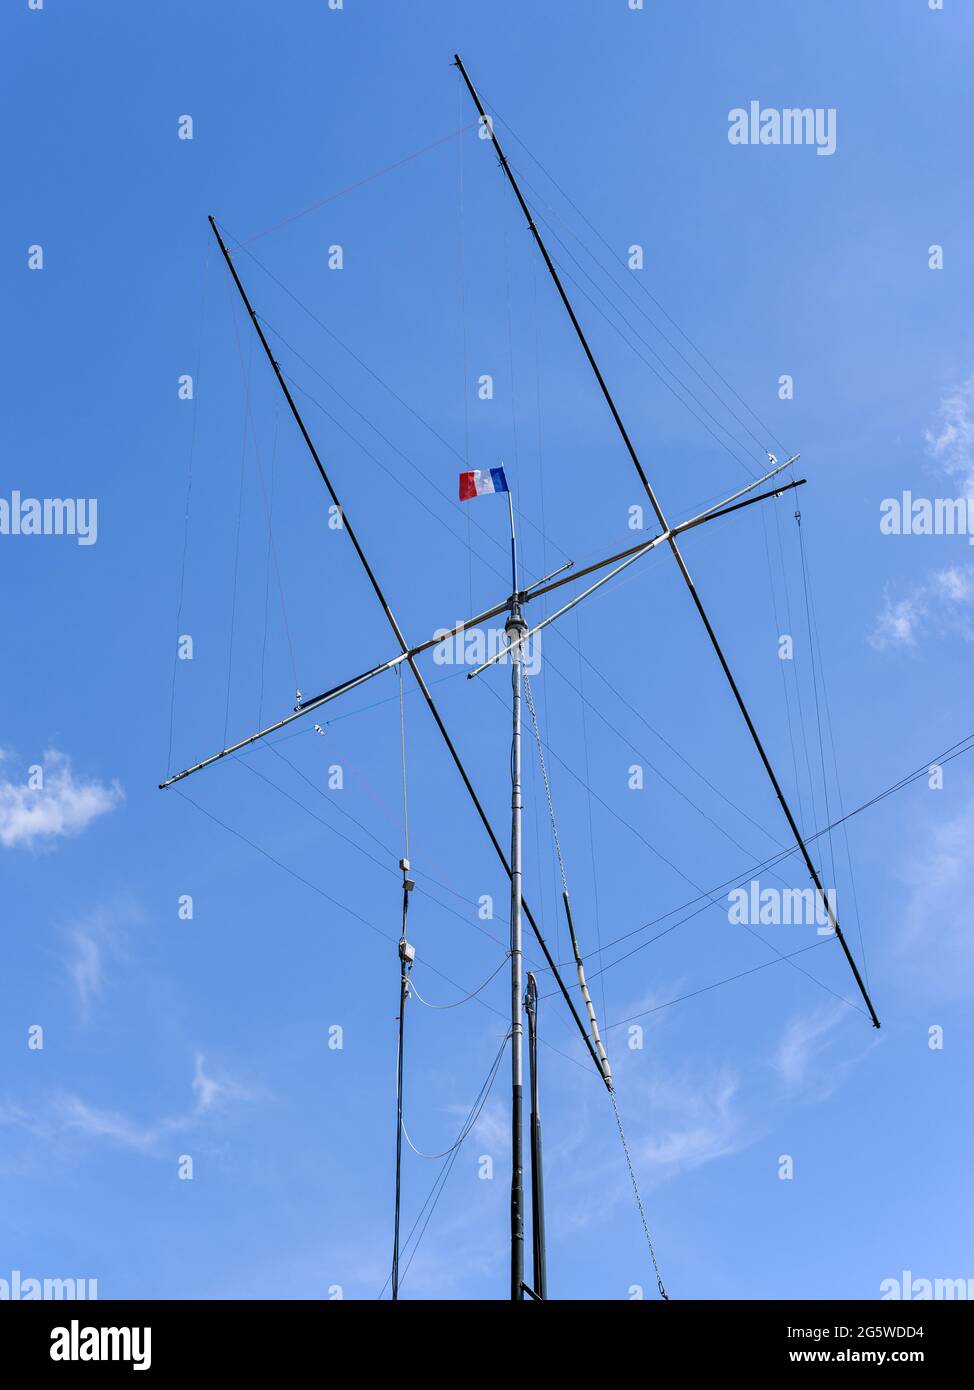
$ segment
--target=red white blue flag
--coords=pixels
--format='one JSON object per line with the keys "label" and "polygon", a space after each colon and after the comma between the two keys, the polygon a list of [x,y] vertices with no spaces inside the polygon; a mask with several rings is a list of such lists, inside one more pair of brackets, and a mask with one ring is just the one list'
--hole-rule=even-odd
{"label": "red white blue flag", "polygon": [[486,470],[475,470],[459,473],[459,498],[462,502],[479,496],[510,491],[508,485],[503,467]]}

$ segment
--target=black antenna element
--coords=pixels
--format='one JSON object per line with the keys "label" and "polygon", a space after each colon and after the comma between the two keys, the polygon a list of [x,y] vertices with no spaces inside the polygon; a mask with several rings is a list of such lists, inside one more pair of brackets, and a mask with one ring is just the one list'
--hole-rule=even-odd
{"label": "black antenna element", "polygon": [[538,1042],[538,995],[537,982],[533,972],[527,974],[527,990],[525,1002],[528,1025],[528,1043],[530,1086],[530,1150],[532,1193],[533,1292],[539,1300],[547,1300],[546,1255],[539,1091],[537,1046]]}
{"label": "black antenna element", "polygon": [[683,558],[676,538],[668,526],[658,500],[629,435],[560,278],[496,135],[478,94],[459,56],[455,53],[454,60],[493,144],[501,167],[513,191],[548,270],[659,523],[665,532],[670,547],[781,807],[793,836],[845,955],[875,1028],[881,1025],[861,975],[777,777]]}
{"label": "black antenna element", "polygon": [[[490,822],[420,670],[396,620],[320,458],[241,281],[228,249],[211,214],[208,219],[215,238],[293,417],[332,501],[342,516],[344,529],[352,544],[434,720],[485,830],[508,877],[512,877],[512,868]],[[597,1054],[535,918],[526,902],[521,899],[521,907],[598,1072],[604,1078]]]}

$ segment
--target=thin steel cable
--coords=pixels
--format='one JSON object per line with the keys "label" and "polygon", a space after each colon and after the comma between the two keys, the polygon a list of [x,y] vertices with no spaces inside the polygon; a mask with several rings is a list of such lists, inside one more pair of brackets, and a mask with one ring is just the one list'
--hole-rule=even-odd
{"label": "thin steel cable", "polygon": [[453,130],[371,174],[366,176],[339,190],[320,199],[295,213],[289,214],[279,221],[247,237],[240,245],[245,246],[293,222],[405,165],[420,156],[448,142],[465,129],[469,129],[478,122],[471,122],[457,130]]}
{"label": "thin steel cable", "polygon": [[400,725],[403,811],[404,858],[408,863],[409,857],[409,825],[407,779],[406,738],[404,695],[402,669],[401,663],[396,669],[399,683],[399,703]]}
{"label": "thin steel cable", "polygon": [[[610,1063],[600,1034],[597,1017],[586,977],[583,960],[570,921],[569,893],[567,879],[554,810],[544,751],[544,747],[532,694],[530,678],[526,676],[525,681],[527,699],[543,778],[552,833],[562,877],[565,912],[569,919],[569,927],[579,987],[588,1016],[590,1033],[607,1087],[612,1089],[612,1076]],[[605,1015],[605,993],[603,984],[603,1018]]]}
{"label": "thin steel cable", "polygon": [[241,531],[245,488],[245,466],[247,449],[252,360],[252,343],[249,352],[246,369],[243,364],[243,358],[238,329],[236,304],[231,299],[231,307],[235,338],[240,356],[241,370],[243,374],[244,398],[244,414],[234,556],[234,565],[227,666],[227,683],[224,734],[224,746],[228,741],[234,640],[238,587]]}
{"label": "thin steel cable", "polygon": [[[587,793],[587,812],[591,874],[592,878],[597,950],[596,954],[600,964],[603,958],[602,953],[601,919],[599,901],[599,891],[591,789]],[[584,696],[583,685],[584,676],[582,662],[579,658],[578,667],[578,691],[581,703],[583,750],[586,784],[590,785],[591,779],[587,711],[587,701]],[[579,609],[575,609],[576,642],[580,653],[582,644]],[[607,1017],[607,1008],[604,972],[601,976],[602,1018]]]}
{"label": "thin steel cable", "polygon": [[[580,776],[570,766],[548,743],[548,749],[566,771],[617,820],[628,828],[647,849],[704,896],[709,896],[698,883],[659,850],[634,826],[618,813]],[[745,922],[735,923],[783,961],[789,959],[770,941]],[[799,966],[792,963],[792,968],[810,980],[836,999],[854,1008],[848,1000]],[[712,895],[709,903],[726,918],[726,905]],[[488,682],[484,686],[497,700],[502,699]]]}
{"label": "thin steel cable", "polygon": [[179,661],[179,639],[181,632],[190,523],[193,480],[193,467],[196,445],[198,422],[198,395],[201,378],[201,367],[205,311],[209,278],[210,251],[209,245],[205,257],[203,279],[200,301],[197,337],[196,369],[193,383],[192,416],[187,475],[187,486],[184,513],[184,531],[179,580],[176,617],[176,641],[173,659],[170,710],[169,739],[167,758],[167,772],[172,772],[172,760],[177,672]]}
{"label": "thin steel cable", "polygon": [[[816,658],[815,642],[813,638],[811,608],[800,511],[795,512],[798,533],[806,624],[812,679],[814,707],[819,748],[819,758],[822,780],[822,792],[824,803],[826,825],[831,823],[831,815],[828,781],[825,759],[825,748],[819,692],[819,668]],[[831,868],[832,888],[836,887],[835,857],[832,834],[830,830],[827,836],[829,857]]]}
{"label": "thin steel cable", "polygon": [[[810,823],[806,820],[799,772],[792,711],[792,704],[786,671],[787,662],[781,658],[780,643],[783,632],[779,611],[777,586],[774,581],[767,517],[762,507],[761,518],[770,583],[770,595],[775,639],[779,649],[778,665],[780,669],[782,689],[786,713],[786,719],[794,780],[793,792],[797,803],[799,825],[804,828]],[[773,507],[782,571],[781,579],[787,596],[787,578],[784,572],[784,557],[781,548],[777,506]]]}
{"label": "thin steel cable", "polygon": [[[262,847],[203,807],[180,788],[175,787],[176,794],[221,828],[238,839],[305,887],[357,920],[387,941],[397,945],[396,938],[373,924],[349,907],[275,857]],[[589,1062],[584,1063],[550,1043],[539,1040],[549,1050],[578,1068],[586,1077],[595,1077]],[[453,988],[461,990],[465,988],[427,960],[417,955],[417,959]],[[507,1024],[508,1015],[478,997],[477,1003]]]}
{"label": "thin steel cable", "polygon": [[[282,369],[282,373],[288,383],[298,391],[345,435],[408,496],[439,524],[447,530],[465,549],[468,555],[471,553],[498,576],[503,578],[503,572],[494,565],[482,554],[471,546],[469,539],[465,539],[418,494],[405,483],[400,471],[388,465],[371,450],[313,394],[289,372]],[[335,390],[319,371],[291,347],[266,321],[262,321],[265,327],[290,351],[331,389]],[[412,466],[426,481],[431,482],[412,460],[372,425],[371,426],[390,448]],[[501,549],[501,543],[489,535],[479,523],[473,523]],[[440,501],[448,501],[441,492],[437,489]]]}
{"label": "thin steel cable", "polygon": [[[641,281],[637,281],[640,290],[655,306],[734,397],[748,412],[770,439],[780,448],[784,447],[749,404],[721,374],[711,361]],[[509,123],[498,111],[495,105],[486,99],[481,89],[481,97],[485,105],[491,108],[496,119],[500,121],[523,150],[614,258],[616,254],[611,244],[601,231],[592,223]]]}
{"label": "thin steel cable", "polygon": [[[577,242],[593,262],[603,273],[616,290],[620,290],[636,311],[653,329],[698,379],[707,391],[711,393],[721,406],[749,436],[762,453],[767,452],[765,440],[772,437],[766,427],[762,425],[766,431],[764,439],[755,434],[746,421],[741,418],[715,388],[699,371],[690,360],[672,341],[663,331],[655,321],[638,302],[630,290],[627,280],[620,280],[606,268],[605,264],[598,258],[577,231],[569,225],[567,219],[560,217],[557,213],[525,176],[522,170],[517,170],[518,176],[523,185],[531,191],[533,196],[559,223]],[[565,243],[552,225],[547,219],[543,217],[545,224],[566,250]],[[677,377],[670,367],[666,365],[665,369],[671,373],[689,392],[689,388],[683,380]],[[693,399],[706,410],[699,398],[694,395]],[[663,364],[664,359],[654,352],[654,356]],[[599,290],[610,303],[608,296],[604,290]],[[678,329],[683,334],[678,325],[674,324]],[[626,278],[631,281],[631,274]],[[724,425],[719,426],[726,430]],[[593,284],[591,277],[587,276]],[[746,410],[750,408],[745,405]],[[712,365],[708,363],[714,371]]]}
{"label": "thin steel cable", "polygon": [[[251,440],[255,458],[256,474],[260,490],[268,532],[269,555],[272,560],[276,579],[284,631],[288,649],[295,689],[299,686],[297,663],[288,614],[277,546],[273,528],[272,483],[270,493],[264,479],[256,423],[248,402],[248,416]],[[275,414],[275,429],[273,449],[276,457],[279,404]]]}
{"label": "thin steel cable", "polygon": [[[770,960],[734,975],[695,990],[632,1016],[607,1025],[607,1031],[649,1016],[672,1006],[736,981],[780,963],[780,960]],[[800,948],[781,959],[785,960],[837,941],[835,936],[822,939]],[[855,1006],[856,1010],[866,1016],[864,1011]]]}
{"label": "thin steel cable", "polygon": [[[398,877],[397,870],[379,860],[361,845],[317,815],[289,792],[251,764],[240,760],[235,755],[232,761],[240,761],[243,767],[301,810],[313,820],[349,845],[386,872]],[[426,890],[420,889],[423,894],[439,907],[479,933],[488,937],[498,945],[503,947],[505,943],[484,928],[477,927],[463,914],[446,904],[441,902]]]}
{"label": "thin steel cable", "polygon": [[[395,852],[377,836],[362,822],[325,792],[294,763],[283,754],[278,751],[278,743],[268,743],[264,745],[270,750],[275,752],[276,756],[290,768],[332,809],[336,810],[372,840],[391,860],[395,860]],[[424,880],[435,885],[469,907],[477,907],[477,902],[467,897],[444,881],[435,877],[428,872],[424,872]],[[498,944],[506,947],[506,943],[494,936],[483,928],[477,928]],[[431,898],[433,902],[438,902],[427,890],[421,887],[416,890]],[[397,871],[389,864],[380,864],[387,871],[395,875]],[[355,770],[353,765],[346,759],[345,766]],[[504,926],[505,919],[503,917],[496,919]],[[244,757],[237,755],[242,762]],[[462,916],[455,912],[453,915]],[[348,841],[354,845],[354,841]],[[378,859],[372,861],[378,863]]]}
{"label": "thin steel cable", "polygon": [[553,256],[556,266],[567,276],[596,309],[616,330],[632,350],[664,386],[742,467],[748,468],[741,459],[688,404],[662,373],[666,373],[715,426],[732,440],[735,446],[750,455],[751,447],[744,442],[707,407],[687,384],[664,360],[627,316],[588,273],[568,247],[557,231],[543,214],[537,212],[537,220],[544,225],[582,276],[588,281],[594,291],[618,316],[628,331],[651,355],[660,366],[656,368],[633,344],[571,273],[565,268],[564,263]]}
{"label": "thin steel cable", "polygon": [[[568,281],[575,289],[614,330],[629,348],[698,422],[723,450],[739,464],[749,478],[756,477],[751,461],[745,460],[696,413],[626,335],[622,328],[613,320],[557,256],[552,255],[552,260],[563,279]],[[725,433],[729,433],[724,426],[719,426]],[[623,322],[627,322],[624,315],[620,314]]]}
{"label": "thin steel cable", "polygon": [[[542,205],[547,207],[550,216],[554,216],[605,275],[614,288],[620,290],[636,310],[689,369],[750,438],[762,453],[767,452],[765,440],[770,436],[766,435],[764,439],[755,434],[746,421],[741,418],[707,379],[699,371],[685,354],[678,348],[653,319],[638,303],[630,291],[627,283],[616,278],[595,255],[585,241],[568,223],[566,219],[559,218],[556,212],[542,199]],[[649,349],[665,368],[688,392],[695,401],[711,418],[715,418],[686,384],[664,361],[663,357],[650,348]],[[545,223],[569,255],[567,246],[550,222],[545,218]],[[519,178],[532,192],[536,200],[541,197],[519,170]],[[605,291],[600,290],[607,302],[611,302]],[[720,424],[720,428],[729,433],[726,426]],[[580,265],[576,258],[572,257],[576,264]],[[640,341],[646,342],[640,334]],[[594,284],[590,276],[585,276]],[[746,448],[742,441],[737,441]]]}
{"label": "thin steel cable", "polygon": [[[264,274],[280,289],[365,372],[370,376],[450,452],[461,462],[465,462],[464,455],[412,406],[351,348],[291,290],[281,281],[247,248],[224,225],[223,229],[238,249],[243,251]],[[549,537],[544,537],[563,558],[569,558],[562,548]],[[528,516],[520,514],[522,520],[534,530],[540,532],[536,523]],[[495,544],[501,544],[489,532],[485,532]],[[266,328],[271,326],[261,316],[257,315]],[[443,496],[442,492],[438,489],[439,496]]]}
{"label": "thin steel cable", "polygon": [[[545,504],[545,440],[543,420],[543,380],[541,344],[541,323],[538,308],[538,261],[532,260],[533,316],[534,332],[537,432],[537,445],[542,541],[542,574],[549,573],[548,545],[545,535],[547,526]],[[556,955],[559,960],[562,955],[562,915],[556,912]],[[543,696],[546,727],[550,727],[550,712],[547,683],[543,687]],[[556,866],[552,857],[552,899],[556,902],[557,892],[555,881]],[[547,616],[550,610],[550,596],[542,596],[542,613]]]}
{"label": "thin steel cable", "polygon": [[[818,623],[814,602],[814,590],[809,577],[807,583],[811,623],[817,650],[817,660],[822,686],[825,721],[831,748],[833,774],[840,816],[844,814],[844,800],[827,684]],[[855,871],[848,834],[848,825],[843,825],[842,830],[853,901],[853,905],[864,975],[869,989],[869,976],[856,883]],[[803,569],[805,562],[804,547],[802,547]]]}
{"label": "thin steel cable", "polygon": [[[353,434],[349,436],[361,447],[368,457],[372,458],[383,470],[390,473],[390,476],[394,477],[404,489],[404,490],[424,507],[428,511],[430,511],[430,515],[448,530],[453,535],[455,539],[461,539],[443,519],[438,517],[428,508],[424,502],[408,489],[398,476],[391,470],[385,468],[387,467],[371,453]],[[703,780],[729,804],[733,806],[734,804],[722,793],[701,773],[695,769],[691,763],[670,744],[649,725],[647,721],[638,715],[638,711],[634,711],[642,720],[646,725],[653,732],[655,736],[660,738],[675,754]],[[293,378],[287,373],[285,373],[288,379],[295,387],[298,390],[310,400],[312,404],[316,405],[320,409],[334,421],[340,428],[345,429],[330,413],[324,406]],[[579,687],[572,682],[560,671],[551,663],[558,674],[570,684],[576,691],[587,705],[594,710],[604,722],[606,722],[610,728],[614,728],[603,713],[595,706],[590,703],[579,689]],[[580,648],[576,645],[570,642],[570,639],[567,638],[564,633],[559,632],[559,634],[575,652],[581,655],[581,659],[584,660],[587,665],[592,666],[592,663],[580,652]],[[500,577],[503,577],[500,570],[489,561],[482,556],[478,556],[484,564]],[[705,819],[709,820],[716,826],[717,823],[712,821],[710,817],[709,817],[684,793],[680,792],[679,794],[684,796]],[[624,699],[601,672],[598,672],[601,678],[616,694],[623,702],[629,704]],[[737,807],[735,807],[738,811],[754,824],[757,825],[752,818],[747,815]],[[766,831],[762,831],[771,839],[777,843],[777,838]],[[676,790],[675,786],[667,779],[663,776],[663,780],[675,790]],[[626,578],[623,578],[620,582],[620,584],[627,582]],[[717,826],[718,829],[721,829],[721,833],[728,833],[723,831],[721,827]],[[733,837],[727,836],[735,843]],[[345,433],[349,433],[346,429]],[[662,777],[662,773],[658,775]],[[593,667],[593,669],[598,669]],[[618,733],[615,729],[614,731]]]}
{"label": "thin steel cable", "polygon": [[[413,493],[403,484],[401,479],[397,473],[393,470],[388,469],[371,451],[367,449],[367,447],[340,422],[328,409],[309,392],[302,386],[289,374],[285,373],[289,382],[298,390],[313,404],[319,409],[334,423],[348,435],[366,454],[369,457],[380,467],[385,471],[388,472],[407,493],[409,495],[428,511],[440,524],[445,526],[446,528],[456,539],[461,540],[461,538],[452,529],[441,517],[437,517],[435,513],[428,507],[429,506]],[[335,391],[335,388],[331,386],[331,383],[311,364],[299,353],[288,344],[286,340],[281,336],[273,326],[269,324],[266,320],[262,319],[261,321],[267,329],[275,334],[290,351],[294,352],[295,356],[296,356],[317,376],[332,390]],[[382,436],[380,432],[380,437],[384,439],[386,443],[404,458],[408,462],[414,467],[416,467],[412,460],[411,460],[396,447],[391,441],[385,440],[385,436]],[[536,530],[542,535],[546,543],[548,542],[549,538],[544,534],[542,530],[533,523],[530,518],[525,516],[524,513],[519,511],[519,515],[520,515]],[[500,576],[502,572],[498,570],[496,566],[492,565],[490,561],[486,560],[484,556],[478,556],[482,561],[486,565],[497,574]],[[340,395],[342,393],[334,392],[339,395],[339,398],[343,400],[351,409],[355,410],[355,407],[351,406],[350,402],[345,401],[345,398]],[[500,544],[494,537],[490,537],[494,542],[496,544]],[[583,659],[586,660],[586,664],[592,665],[591,664],[583,655]],[[426,475],[422,473],[422,470],[417,469],[424,478]],[[688,761],[684,758],[682,758],[682,755],[679,755],[684,762]],[[469,517],[469,511],[463,514]],[[361,415],[361,412],[355,411],[355,413]],[[556,547],[559,551],[561,553],[560,547]],[[769,836],[774,840],[776,838],[773,836]],[[692,764],[687,763],[687,765],[692,767]],[[698,776],[702,776],[703,774],[697,773]],[[306,306],[301,305],[302,309]],[[363,420],[366,417],[362,416]],[[564,640],[568,641],[567,637]],[[579,649],[575,648],[576,652]],[[727,800],[726,796],[723,799]],[[295,301],[298,302],[300,305],[300,301]],[[612,688],[610,683],[610,689]],[[261,267],[262,269],[265,267]],[[273,276],[270,278],[274,278]],[[672,751],[676,751],[675,749]],[[314,317],[313,315],[310,316]],[[382,383],[384,385],[386,384]],[[469,548],[468,551],[469,554]]]}
{"label": "thin steel cable", "polygon": [[273,535],[272,530],[279,422],[279,404],[275,409],[273,445],[270,465],[268,511],[268,542],[265,561],[265,577],[263,619],[263,632],[259,668],[259,680],[257,726],[261,727],[263,723],[263,709],[267,642],[269,622],[269,605]]}
{"label": "thin steel cable", "polygon": [[664,1286],[655,1250],[637,1180],[627,1139],[625,1133],[614,1089],[609,1093],[625,1156],[632,1186],[647,1244],[657,1280],[658,1290],[663,1301],[669,1301],[669,1297]]}
{"label": "thin steel cable", "polygon": [[[410,1231],[400,1249],[400,1257],[409,1245],[428,1206],[429,1212],[417,1238],[400,1280],[400,1288],[434,1212],[460,1149],[459,1143],[447,1151],[448,1155],[427,1196],[422,1205]],[[464,1126],[468,1134],[473,1127],[469,1122],[471,1117],[476,1122],[488,1098],[505,1050],[509,1035],[505,1035],[489,1072],[474,1102]],[[392,1278],[388,1276],[378,1295],[380,1301]]]}
{"label": "thin steel cable", "polygon": [[[458,149],[459,271],[460,308],[462,351],[463,453],[464,470],[469,469],[469,372],[468,329],[466,299],[466,226],[464,184],[464,152],[463,131],[462,127],[457,136]],[[473,559],[471,543],[472,529],[471,509],[467,509],[466,518],[468,557],[468,592],[469,610],[473,612]],[[458,74],[457,87],[457,113],[460,121],[463,96],[461,82]]]}
{"label": "thin steel cable", "polygon": [[[674,915],[700,903],[701,907],[673,925],[677,927],[706,908],[710,897],[734,885],[740,885],[756,873],[799,852],[797,846],[783,850],[772,858],[753,865],[747,870],[731,877],[699,896],[606,943],[606,950],[631,938]],[[832,826],[833,830],[927,775],[931,764],[944,765],[954,759],[974,750],[974,734],[970,734],[932,760],[928,761],[881,792],[839,818]],[[827,832],[827,826],[806,837],[806,843],[812,843]],[[608,969],[629,957],[624,956],[602,968]],[[667,934],[672,927],[652,939],[647,945]]]}

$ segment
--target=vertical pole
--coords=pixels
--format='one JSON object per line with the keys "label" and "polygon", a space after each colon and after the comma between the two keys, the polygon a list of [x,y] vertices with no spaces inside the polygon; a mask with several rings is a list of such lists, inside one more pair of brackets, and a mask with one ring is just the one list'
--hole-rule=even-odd
{"label": "vertical pole", "polygon": [[546,1253],[539,1089],[537,1043],[538,990],[535,976],[530,971],[527,976],[527,991],[525,1001],[527,1018],[530,1089],[530,1153],[532,1188],[532,1220],[533,1290],[539,1300],[547,1299],[546,1276]]}
{"label": "vertical pole", "polygon": [[520,642],[526,627],[518,601],[516,546],[513,504],[510,491],[508,497],[511,532],[512,586],[510,613],[506,626],[506,634],[511,651],[513,728],[511,761],[512,801],[510,946],[511,962],[512,1118],[511,1251],[511,1300],[523,1300],[524,1267],[523,1116],[523,995],[522,970],[522,843],[521,724],[522,656]]}
{"label": "vertical pole", "polygon": [[397,1083],[397,1117],[394,1239],[391,1282],[391,1297],[393,1301],[398,1301],[399,1279],[402,1136],[404,1058],[404,1033],[409,974],[416,952],[406,939],[406,922],[408,907],[408,896],[414,885],[408,875],[410,862],[404,857],[400,862],[403,879],[402,933],[399,945],[400,973],[400,998],[398,1024]]}

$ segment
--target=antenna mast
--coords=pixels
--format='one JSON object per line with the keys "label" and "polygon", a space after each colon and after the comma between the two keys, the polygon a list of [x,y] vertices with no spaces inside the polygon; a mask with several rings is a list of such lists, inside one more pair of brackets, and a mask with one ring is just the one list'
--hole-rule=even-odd
{"label": "antenna mast", "polygon": [[521,760],[522,637],[528,628],[521,613],[519,596],[513,494],[507,491],[511,534],[512,585],[509,615],[505,629],[510,651],[512,676],[512,742],[511,765],[512,796],[510,950],[511,955],[512,1135],[511,1229],[511,1299],[516,1301],[524,1298],[524,1200],[523,1177],[523,1022],[522,943],[522,811]]}
{"label": "antenna mast", "polygon": [[[300,698],[290,714],[170,776],[158,785],[163,789],[258,744],[263,739],[389,670],[409,667],[479,818],[511,884],[510,946],[511,970],[512,1118],[511,1240],[511,1300],[544,1299],[544,1220],[539,1221],[541,1195],[540,1146],[535,1153],[537,1122],[536,1022],[537,984],[529,977],[532,1038],[532,1168],[536,1176],[534,1191],[534,1289],[524,1281],[523,1080],[524,1007],[522,925],[526,918],[590,1057],[611,1096],[613,1089],[611,1074],[594,1019],[575,942],[576,965],[592,1028],[586,1029],[537,922],[522,894],[521,700],[524,687],[523,653],[528,640],[641,557],[667,541],[676,552],[675,538],[683,532],[802,485],[802,478],[761,493],[754,492],[796,460],[774,465],[770,472],[694,517],[672,528],[659,516],[663,529],[657,536],[568,574],[571,562],[520,590],[513,499],[508,489],[511,542],[511,594],[487,610],[412,647],[407,642],[379,582],[341,505],[329,474],[313,442],[216,223],[211,216],[210,227],[292,415],[334,506],[341,510],[345,530],[400,649],[393,657],[309,699]],[[506,648],[469,675],[473,677],[509,653],[512,669],[511,848],[509,860],[479,798],[415,658],[453,636],[506,611]],[[400,993],[397,1098],[396,1202],[393,1251],[393,1299],[399,1299],[399,1243],[404,1027],[414,949],[406,938],[407,897],[415,885],[410,876],[407,822],[401,870],[403,875],[402,935],[399,943]],[[533,600],[598,571],[609,572],[530,630],[521,609]],[[795,827],[795,835],[810,866],[808,855]],[[405,734],[403,726],[403,759],[405,776]]]}

